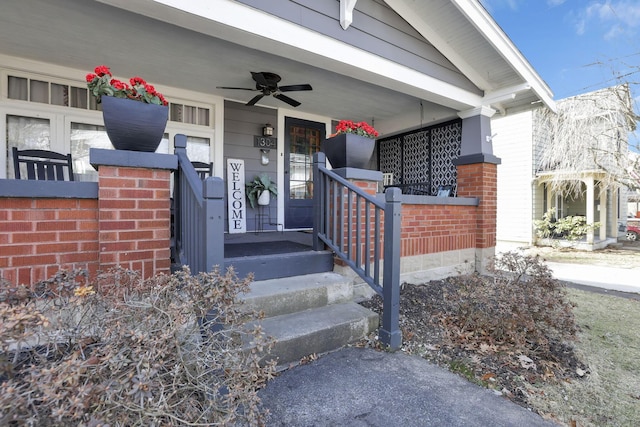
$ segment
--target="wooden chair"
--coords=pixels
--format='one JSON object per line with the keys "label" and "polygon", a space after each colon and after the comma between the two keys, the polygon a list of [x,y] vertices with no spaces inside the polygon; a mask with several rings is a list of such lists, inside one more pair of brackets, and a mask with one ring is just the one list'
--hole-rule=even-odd
{"label": "wooden chair", "polygon": [[64,155],[53,151],[35,149],[19,150],[13,146],[13,156],[15,179],[22,179],[21,172],[21,164],[25,164],[27,175],[26,179],[31,180],[41,180],[74,181],[73,167],[71,154]]}
{"label": "wooden chair", "polygon": [[191,162],[194,167],[200,178],[204,180],[208,177],[212,176],[213,172],[213,162],[209,163],[196,161]]}

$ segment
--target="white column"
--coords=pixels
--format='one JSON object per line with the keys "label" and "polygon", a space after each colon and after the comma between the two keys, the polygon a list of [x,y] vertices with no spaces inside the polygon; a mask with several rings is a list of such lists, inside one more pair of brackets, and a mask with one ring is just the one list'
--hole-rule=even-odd
{"label": "white column", "polygon": [[617,239],[618,235],[618,224],[617,219],[619,218],[618,199],[618,195],[619,191],[615,188],[611,188],[611,193],[612,219],[612,223],[609,230],[612,236]]}
{"label": "white column", "polygon": [[[595,222],[594,205],[595,200],[594,197],[595,194],[594,181],[593,177],[588,177],[584,179],[586,186],[586,220],[587,224],[591,224]],[[592,229],[587,232],[587,236],[586,236],[588,244],[593,244],[594,240],[594,233]]]}
{"label": "white column", "polygon": [[600,218],[601,228],[600,226],[599,237],[601,241],[606,240],[608,227],[607,224],[607,191],[601,183],[599,186],[600,190],[599,197],[600,202],[599,204]]}

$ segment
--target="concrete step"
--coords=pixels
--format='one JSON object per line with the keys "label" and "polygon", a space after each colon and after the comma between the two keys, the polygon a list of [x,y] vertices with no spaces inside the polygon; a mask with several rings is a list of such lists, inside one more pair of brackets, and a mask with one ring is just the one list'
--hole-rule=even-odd
{"label": "concrete step", "polygon": [[271,353],[270,359],[277,358],[277,364],[281,367],[300,361],[303,357],[313,354],[320,354],[335,350],[364,337],[378,328],[378,315],[356,303],[342,303],[329,305],[298,312],[263,319],[262,324],[263,329],[267,336],[273,337],[276,341]]}
{"label": "concrete step", "polygon": [[351,280],[339,274],[328,272],[257,281],[252,283],[250,292],[242,297],[247,310],[263,311],[266,317],[279,316],[333,304],[349,302],[353,301],[353,288]]}
{"label": "concrete step", "polygon": [[248,273],[253,273],[255,280],[264,280],[316,273],[329,272],[333,270],[333,255],[331,251],[304,251],[288,253],[240,257],[234,258],[224,258],[225,269],[232,265],[238,277],[246,277]]}

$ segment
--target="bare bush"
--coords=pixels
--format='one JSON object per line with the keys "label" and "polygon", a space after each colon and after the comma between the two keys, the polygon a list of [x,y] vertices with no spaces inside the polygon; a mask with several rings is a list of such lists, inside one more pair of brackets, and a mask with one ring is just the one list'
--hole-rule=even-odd
{"label": "bare bush", "polygon": [[[83,275],[78,272],[63,272],[51,280],[36,285],[33,292],[23,287],[9,288],[5,282],[0,294],[0,425],[89,426],[229,425],[233,424],[262,425],[264,414],[259,413],[257,391],[275,372],[275,365],[260,362],[269,353],[273,343],[261,332],[256,314],[242,311],[239,294],[247,291],[250,279],[238,280],[231,269],[224,275],[216,271],[191,277],[188,270],[142,282],[134,272],[115,269],[100,275],[93,285],[77,282]],[[248,322],[259,326],[246,327]]]}
{"label": "bare bush", "polygon": [[479,348],[482,344],[492,346],[497,350],[520,352],[530,358],[558,361],[555,355],[559,347],[565,346],[575,339],[576,327],[571,304],[567,299],[564,285],[553,277],[547,266],[537,257],[525,256],[512,252],[508,252],[495,259],[489,275],[483,276],[477,275],[453,278],[454,283],[458,284],[454,294],[448,297],[452,304],[451,316],[445,318],[450,336],[454,333],[456,342],[462,337],[466,344]]}

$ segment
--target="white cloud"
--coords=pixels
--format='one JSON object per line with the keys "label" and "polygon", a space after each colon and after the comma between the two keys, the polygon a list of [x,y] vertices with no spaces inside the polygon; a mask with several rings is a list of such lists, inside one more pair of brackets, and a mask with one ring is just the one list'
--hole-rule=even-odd
{"label": "white cloud", "polygon": [[[575,20],[576,32],[580,35],[584,34],[588,31],[596,31],[602,33],[604,39],[611,40],[622,35],[634,35],[635,31],[640,25],[640,3],[636,1],[622,0],[624,1],[616,1],[606,0],[606,1],[594,2],[579,12]],[[563,1],[561,0],[547,0],[551,2]]]}

